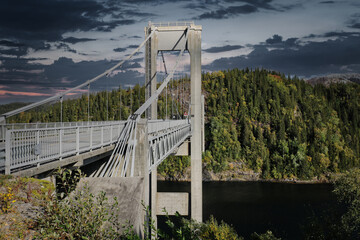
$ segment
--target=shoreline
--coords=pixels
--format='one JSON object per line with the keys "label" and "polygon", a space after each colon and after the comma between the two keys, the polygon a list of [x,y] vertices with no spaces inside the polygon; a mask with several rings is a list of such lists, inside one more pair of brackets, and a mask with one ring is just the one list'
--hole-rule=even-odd
{"label": "shoreline", "polygon": [[[251,171],[244,171],[240,173],[238,171],[236,174],[227,172],[215,173],[210,171],[204,170],[203,173],[203,182],[263,182],[276,183],[299,184],[330,184],[342,174],[328,173],[324,175],[318,176],[308,180],[302,179],[289,178],[281,179],[265,179],[261,178],[259,174]],[[186,171],[184,174],[180,174],[176,176],[171,177],[158,174],[157,181],[163,181],[186,182],[191,182],[190,172]]]}
{"label": "shoreline", "polygon": [[[256,182],[277,183],[296,184],[330,184],[333,182],[329,180],[304,180],[284,179],[279,179],[281,180],[273,179],[217,179],[219,180],[211,179],[203,179],[203,182]],[[158,175],[158,181],[180,182],[191,182],[191,179],[167,179],[162,176],[161,175],[160,179]]]}

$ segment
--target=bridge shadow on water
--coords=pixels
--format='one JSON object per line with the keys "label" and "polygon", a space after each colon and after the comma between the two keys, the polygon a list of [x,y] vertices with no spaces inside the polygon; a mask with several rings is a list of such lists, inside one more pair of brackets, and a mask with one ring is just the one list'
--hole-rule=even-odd
{"label": "bridge shadow on water", "polygon": [[[302,229],[312,215],[320,213],[327,208],[334,206],[336,202],[335,198],[332,194],[333,187],[329,184],[300,184],[280,183],[258,182],[203,182],[203,213],[204,221],[207,221],[212,214],[220,223],[221,220],[233,226],[239,235],[249,239],[253,232],[263,233],[270,229],[277,237],[283,239],[303,239]],[[158,192],[190,192],[190,182],[176,182],[158,181]],[[158,226],[166,230],[165,217],[158,217]]]}

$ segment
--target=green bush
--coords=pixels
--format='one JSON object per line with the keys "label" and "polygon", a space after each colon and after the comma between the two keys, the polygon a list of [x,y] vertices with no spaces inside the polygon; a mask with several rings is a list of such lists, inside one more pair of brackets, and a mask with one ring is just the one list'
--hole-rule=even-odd
{"label": "green bush", "polygon": [[54,199],[47,204],[44,214],[39,220],[38,225],[39,234],[38,238],[43,239],[115,239],[120,237],[119,231],[122,227],[117,224],[118,217],[115,210],[119,207],[115,198],[113,203],[109,203],[104,192],[99,193],[96,197],[90,193],[89,189],[86,185],[83,189],[77,191],[61,201]]}

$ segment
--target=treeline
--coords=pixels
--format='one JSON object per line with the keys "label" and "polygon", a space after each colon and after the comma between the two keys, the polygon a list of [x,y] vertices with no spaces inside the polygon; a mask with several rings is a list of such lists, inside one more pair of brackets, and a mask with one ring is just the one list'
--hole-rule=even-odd
{"label": "treeline", "polygon": [[[265,70],[234,69],[230,70],[202,74],[202,86],[206,101],[205,106],[206,123],[205,127],[206,143],[206,151],[203,156],[203,161],[206,168],[218,172],[231,168],[233,162],[241,163],[244,168],[253,170],[266,179],[271,178],[279,179],[294,178],[308,179],[331,172],[340,172],[360,165],[360,84],[333,84],[327,87],[320,85],[313,86],[295,77],[291,78],[279,73]],[[87,93],[77,99],[64,100],[62,107],[62,121],[88,121],[88,108],[91,121],[95,121],[127,119],[145,100],[145,88],[138,85],[132,88],[90,94],[89,109]],[[173,81],[158,99],[158,118],[180,118],[188,109],[188,100],[190,93],[190,82],[188,77]],[[61,103],[54,104],[22,113],[9,119],[8,122],[60,122]],[[159,171],[165,175],[174,174],[174,163],[165,162]],[[183,158],[176,169],[181,172],[189,165],[189,159]]]}
{"label": "treeline", "polygon": [[206,96],[206,152],[203,157],[207,168],[216,171],[226,170],[231,162],[240,161],[250,168],[261,174],[262,178],[273,178],[277,179],[297,177],[303,179],[307,179],[325,174],[329,172],[339,172],[354,167],[359,167],[360,157],[360,85],[354,84],[334,84],[327,87],[320,85],[314,87],[295,77],[291,78],[275,72],[257,69],[253,71],[235,69],[203,74],[203,86]]}
{"label": "treeline", "polygon": [[[41,106],[14,116],[7,119],[7,123],[24,123],[47,122],[54,122],[93,121],[101,121],[126,120],[130,114],[136,111],[145,101],[145,87],[138,84],[132,88],[122,89],[121,88],[110,91],[106,91],[96,92],[89,94],[89,101],[87,94],[83,94],[81,97],[77,98],[63,100],[62,105],[59,100],[49,105]],[[180,80],[175,80],[168,85],[167,92],[165,90],[158,100],[158,118],[164,119],[167,118],[174,118],[178,119],[183,113],[188,111],[188,104],[182,96],[186,94],[189,83],[188,77]],[[17,108],[17,105],[12,104],[8,105],[0,105],[0,111],[6,112]]]}

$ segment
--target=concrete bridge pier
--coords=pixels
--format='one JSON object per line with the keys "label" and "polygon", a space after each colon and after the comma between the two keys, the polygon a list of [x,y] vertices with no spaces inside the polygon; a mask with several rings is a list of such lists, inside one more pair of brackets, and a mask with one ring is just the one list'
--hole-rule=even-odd
{"label": "concrete bridge pier", "polygon": [[[201,37],[202,27],[193,24],[173,25],[153,24],[149,23],[149,26],[145,28],[145,38],[156,28],[155,32],[146,45],[145,54],[145,74],[146,96],[148,98],[154,95],[157,87],[156,76],[156,59],[159,51],[179,51],[185,48],[190,54],[191,76],[191,127],[192,131],[191,144],[191,217],[198,221],[202,222],[202,155],[203,143],[202,122],[203,114],[201,106]],[[185,193],[157,193],[157,171],[153,169],[149,181],[151,216],[155,221],[155,225],[157,224],[156,215],[161,215],[160,209],[165,207],[170,215],[178,211],[184,215],[188,215],[188,195]],[[147,113],[148,119],[157,119],[157,102],[154,101]]]}
{"label": "concrete bridge pier", "polygon": [[202,200],[202,130],[202,121],[201,92],[201,28],[190,28],[188,40],[188,49],[190,54],[191,76],[191,127],[192,131],[191,144],[191,217],[197,221],[202,222],[202,207],[203,209]]}

